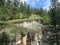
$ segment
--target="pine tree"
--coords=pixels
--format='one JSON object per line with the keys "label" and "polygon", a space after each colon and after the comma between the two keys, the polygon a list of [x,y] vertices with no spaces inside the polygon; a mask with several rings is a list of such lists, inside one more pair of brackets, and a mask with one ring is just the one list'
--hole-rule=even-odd
{"label": "pine tree", "polygon": [[5,4],[5,0],[0,0],[0,8],[2,5],[2,8]]}
{"label": "pine tree", "polygon": [[27,12],[26,10],[27,17],[31,16],[31,10],[29,4],[27,7]]}
{"label": "pine tree", "polygon": [[11,10],[12,16],[11,14],[12,18],[10,19],[16,19],[17,14],[18,10],[18,1],[16,0],[14,0],[12,9]]}
{"label": "pine tree", "polygon": [[23,4],[24,3],[20,2],[20,12],[23,13]]}
{"label": "pine tree", "polygon": [[23,18],[26,18],[27,17],[26,10],[27,12],[26,8],[27,10],[26,3],[24,0],[23,9]]}
{"label": "pine tree", "polygon": [[[50,29],[51,34],[52,33],[51,37],[50,35],[48,39],[49,41],[47,42],[51,41],[49,42],[53,44],[51,45],[54,45],[56,42],[56,45],[59,45],[59,31],[60,33],[59,29],[59,25],[58,21],[60,21],[56,18],[58,18],[58,15],[57,10],[58,12],[57,7],[58,1],[56,0],[51,0],[51,7],[50,11],[51,21],[51,25],[53,25],[53,27],[51,28],[47,29],[49,30]],[[59,19],[60,19],[60,18],[59,17]]]}
{"label": "pine tree", "polygon": [[8,37],[7,33],[3,32],[4,33],[0,34],[0,45],[8,45],[10,42],[9,35]]}

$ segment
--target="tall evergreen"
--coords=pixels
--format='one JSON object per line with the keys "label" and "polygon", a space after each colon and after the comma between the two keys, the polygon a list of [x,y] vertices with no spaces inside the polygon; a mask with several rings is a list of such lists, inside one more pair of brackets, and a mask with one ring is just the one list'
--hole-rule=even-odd
{"label": "tall evergreen", "polygon": [[9,35],[8,37],[7,33],[4,32],[0,34],[0,45],[8,45],[10,42]]}
{"label": "tall evergreen", "polygon": [[5,5],[5,0],[0,0],[0,7]]}
{"label": "tall evergreen", "polygon": [[[53,45],[56,43],[56,45],[59,45],[59,35],[58,37],[59,33],[59,24],[56,22],[60,21],[56,19],[58,18],[57,10],[58,12],[57,7],[58,1],[56,0],[51,0],[51,6],[50,11],[51,21],[51,25],[53,25],[52,30],[50,27],[50,31],[52,34],[53,35],[49,36],[48,41],[49,39],[52,44]],[[59,17],[59,19],[60,19],[60,18]]]}
{"label": "tall evergreen", "polygon": [[44,9],[43,11],[42,6],[39,11],[39,14],[42,18],[45,14],[44,13]]}
{"label": "tall evergreen", "polygon": [[29,4],[27,7],[27,12],[26,10],[27,17],[31,16],[31,12]]}
{"label": "tall evergreen", "polygon": [[12,14],[12,18],[10,19],[15,19],[17,14],[17,9],[18,11],[17,7],[18,8],[17,2],[19,1],[15,0],[14,0],[13,5],[11,12]]}
{"label": "tall evergreen", "polygon": [[26,11],[27,13],[26,2],[24,1],[23,11],[23,15],[25,19],[27,16]]}
{"label": "tall evergreen", "polygon": [[23,4],[24,3],[20,2],[20,12],[23,13]]}

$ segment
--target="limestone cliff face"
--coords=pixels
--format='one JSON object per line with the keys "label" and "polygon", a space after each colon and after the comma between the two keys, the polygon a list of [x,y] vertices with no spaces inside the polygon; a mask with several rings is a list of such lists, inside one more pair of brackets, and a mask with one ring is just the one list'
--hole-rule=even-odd
{"label": "limestone cliff face", "polygon": [[[42,40],[41,40],[43,36],[42,33],[42,29],[41,28],[43,25],[39,22],[34,21],[30,22],[25,22],[18,24],[14,24],[17,26],[22,26],[28,28],[30,33],[30,39],[31,41],[27,43],[32,43],[29,45],[36,45],[34,44],[38,45],[41,44],[42,45]],[[26,41],[28,36],[27,35],[23,37],[21,37],[21,45],[28,45],[26,44],[27,42]],[[32,41],[33,38],[34,41]],[[39,40],[40,42],[41,43],[38,42]],[[34,35],[34,36],[33,37],[33,35]],[[28,40],[29,40],[29,39],[28,38]]]}
{"label": "limestone cliff face", "polygon": [[27,35],[23,36],[25,37],[21,37],[21,45],[26,45],[26,43]]}
{"label": "limestone cliff face", "polygon": [[34,21],[30,21],[32,22],[25,22],[17,24],[14,25],[18,26],[22,26],[33,30],[41,29],[42,25],[43,26],[40,22]]}
{"label": "limestone cliff face", "polygon": [[[30,34],[34,33],[34,38],[32,34],[32,38],[35,40],[30,42],[33,44],[30,45],[34,44],[33,43],[33,42],[38,45],[38,40],[41,40],[42,38],[42,31],[41,27],[43,26],[40,22],[33,21],[29,22],[25,22],[17,24],[13,24],[17,26],[22,26],[28,28],[29,30],[29,32],[32,32]],[[27,36],[26,34],[23,38],[22,36],[20,40],[19,38],[16,43],[23,45],[28,45],[26,44]],[[17,36],[18,38],[20,37],[18,36]],[[6,28],[6,30],[7,30],[7,29]],[[38,32],[37,33],[37,31],[38,31]]]}

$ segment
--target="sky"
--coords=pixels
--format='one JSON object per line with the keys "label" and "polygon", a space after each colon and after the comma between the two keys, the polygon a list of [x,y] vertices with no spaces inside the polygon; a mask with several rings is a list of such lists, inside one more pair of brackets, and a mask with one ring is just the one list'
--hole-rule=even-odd
{"label": "sky", "polygon": [[[21,1],[24,3],[24,1],[26,1],[27,5],[28,5],[33,8],[41,8],[42,7],[44,9],[49,10],[50,2],[50,0],[20,0]],[[60,3],[60,0],[59,1]]]}

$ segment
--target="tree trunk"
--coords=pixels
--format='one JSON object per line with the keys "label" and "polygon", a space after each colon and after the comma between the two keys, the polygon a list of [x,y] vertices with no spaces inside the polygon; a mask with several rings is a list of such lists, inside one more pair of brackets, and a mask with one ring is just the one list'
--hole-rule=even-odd
{"label": "tree trunk", "polygon": [[26,41],[27,35],[23,36],[25,37],[21,37],[21,45],[26,45]]}

